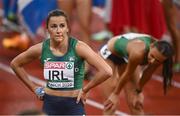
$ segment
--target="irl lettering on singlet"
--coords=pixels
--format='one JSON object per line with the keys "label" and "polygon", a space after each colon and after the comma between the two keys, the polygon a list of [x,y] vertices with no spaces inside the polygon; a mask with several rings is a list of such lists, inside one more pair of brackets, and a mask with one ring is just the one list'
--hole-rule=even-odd
{"label": "irl lettering on singlet", "polygon": [[74,86],[74,62],[59,62],[47,61],[49,62],[45,62],[44,67],[44,77],[47,81],[48,79],[48,86],[52,88],[73,88]]}

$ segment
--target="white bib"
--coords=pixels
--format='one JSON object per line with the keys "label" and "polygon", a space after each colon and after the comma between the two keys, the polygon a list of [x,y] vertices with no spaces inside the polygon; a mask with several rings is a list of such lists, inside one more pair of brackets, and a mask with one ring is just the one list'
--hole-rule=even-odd
{"label": "white bib", "polygon": [[73,88],[74,86],[74,62],[63,62],[47,61],[49,62],[45,62],[44,67],[44,77],[47,81],[48,79],[48,86],[52,88]]}

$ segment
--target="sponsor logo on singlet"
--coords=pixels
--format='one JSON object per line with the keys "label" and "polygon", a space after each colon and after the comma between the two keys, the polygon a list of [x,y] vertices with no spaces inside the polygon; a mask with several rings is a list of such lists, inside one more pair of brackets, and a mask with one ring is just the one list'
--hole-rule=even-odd
{"label": "sponsor logo on singlet", "polygon": [[44,77],[47,81],[48,79],[48,86],[52,88],[73,88],[74,86],[74,62],[59,62],[47,61],[49,62],[45,62],[44,67]]}

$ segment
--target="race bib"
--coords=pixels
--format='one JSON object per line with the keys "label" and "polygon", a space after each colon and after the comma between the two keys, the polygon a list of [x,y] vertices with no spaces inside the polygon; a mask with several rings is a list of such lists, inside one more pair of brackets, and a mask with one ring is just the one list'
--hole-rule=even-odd
{"label": "race bib", "polygon": [[101,48],[100,53],[100,55],[105,59],[107,59],[111,54],[112,53],[108,50],[107,45],[105,45]]}
{"label": "race bib", "polygon": [[44,77],[47,81],[48,79],[48,86],[52,88],[73,88],[74,86],[74,62],[55,62],[51,61],[50,63],[49,61],[44,64]]}

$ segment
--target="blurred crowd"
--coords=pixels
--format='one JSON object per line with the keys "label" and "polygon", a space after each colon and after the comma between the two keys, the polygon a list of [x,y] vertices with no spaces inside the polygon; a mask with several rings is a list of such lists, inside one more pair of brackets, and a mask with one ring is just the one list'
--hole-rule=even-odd
{"label": "blurred crowd", "polygon": [[[180,28],[180,0],[0,0],[0,32],[5,34],[4,38],[2,38],[2,44],[4,48],[16,50],[23,50],[27,49],[31,45],[37,43],[48,37],[46,30],[45,20],[47,16],[49,11],[55,9],[61,9],[65,11],[68,15],[70,20],[74,20],[75,17],[77,17],[79,27],[80,39],[90,45],[92,40],[99,41],[103,41],[110,38],[110,37],[129,32],[136,32],[149,34],[160,40],[160,39],[164,39],[172,43],[176,52],[174,59],[175,60],[174,67],[174,71],[179,72],[180,70],[180,34],[179,36]],[[91,31],[92,17],[94,14],[99,16],[102,20],[105,26],[104,30],[100,30],[96,33]]]}

